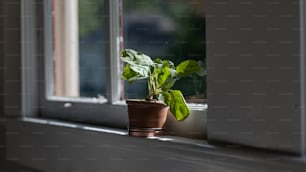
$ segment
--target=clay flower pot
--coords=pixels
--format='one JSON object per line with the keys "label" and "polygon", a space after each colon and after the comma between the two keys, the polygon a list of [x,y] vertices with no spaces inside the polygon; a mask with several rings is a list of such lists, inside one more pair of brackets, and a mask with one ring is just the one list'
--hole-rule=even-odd
{"label": "clay flower pot", "polygon": [[168,112],[169,111],[169,107],[163,103],[158,101],[154,101],[136,100],[128,99],[130,100],[126,100],[126,102],[128,106],[129,126],[128,125],[129,135],[131,136],[150,137],[158,135],[162,133],[164,129],[164,125],[166,121]]}

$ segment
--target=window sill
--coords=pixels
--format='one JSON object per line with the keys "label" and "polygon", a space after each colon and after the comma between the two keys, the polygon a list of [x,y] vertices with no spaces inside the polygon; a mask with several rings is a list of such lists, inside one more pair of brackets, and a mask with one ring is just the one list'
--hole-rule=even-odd
{"label": "window sill", "polygon": [[[99,126],[105,126],[109,127],[125,129],[128,124],[127,105],[126,107],[125,101],[118,101],[111,104],[107,103],[101,103],[101,101],[96,99],[81,99],[84,101],[81,103],[76,100],[67,98],[63,98],[55,97],[56,99],[49,100],[49,104],[42,109],[41,114],[43,118],[52,119],[57,119],[77,122],[82,121],[83,123],[96,124]],[[179,122],[174,119],[173,115],[168,115],[165,128],[168,134],[183,137],[201,139],[206,139],[207,131],[206,127],[207,119],[207,104],[188,104],[191,110],[191,113],[188,118],[183,121]],[[92,100],[91,103],[87,101]],[[58,107],[60,108],[53,108]]]}
{"label": "window sill", "polygon": [[[69,122],[65,122],[57,120],[47,119],[31,118],[25,117],[20,119],[22,120],[20,121],[28,122],[36,124],[43,124],[52,126],[65,127],[75,129],[79,129],[87,131],[99,132],[109,134],[119,135],[124,136],[128,136],[128,132],[126,130],[113,128],[105,127],[99,127],[90,125],[82,124],[78,124]],[[169,142],[178,143],[196,146],[203,147],[213,147],[209,145],[208,145],[206,140],[202,139],[196,139],[184,137],[182,137],[170,135],[164,134],[166,135],[155,137],[147,137],[147,139],[163,141]]]}
{"label": "window sill", "polygon": [[260,171],[303,171],[306,166],[306,162],[301,158],[296,156],[280,154],[261,150],[254,150],[238,146],[234,147],[210,145],[204,140],[187,139],[178,137],[166,136],[145,139],[134,137],[128,137],[126,131],[118,129],[103,128],[56,121],[57,120],[49,120],[30,118],[22,118],[21,120],[7,119],[0,119],[0,126],[5,126],[5,135],[6,160],[44,171],[61,171],[65,169],[70,169],[70,171],[98,171],[102,169],[106,171],[120,171],[124,170],[135,171],[167,171],[228,171],[243,172],[247,171],[251,172]]}

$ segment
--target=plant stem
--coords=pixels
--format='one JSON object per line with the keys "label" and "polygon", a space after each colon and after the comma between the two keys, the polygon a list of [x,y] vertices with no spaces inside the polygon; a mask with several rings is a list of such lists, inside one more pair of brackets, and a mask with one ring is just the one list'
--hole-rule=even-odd
{"label": "plant stem", "polygon": [[149,91],[148,95],[146,99],[151,100],[153,99],[154,93],[154,82],[152,81],[152,77],[150,74],[148,81],[148,91]]}

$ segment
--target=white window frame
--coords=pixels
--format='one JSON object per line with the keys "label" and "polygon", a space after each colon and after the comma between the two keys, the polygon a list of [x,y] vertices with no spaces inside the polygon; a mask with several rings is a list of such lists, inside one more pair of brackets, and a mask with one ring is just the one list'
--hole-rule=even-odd
{"label": "white window frame", "polygon": [[[43,50],[39,50],[38,54],[42,53],[43,59],[39,65],[40,69],[43,73],[38,83],[39,97],[39,115],[44,118],[50,118],[61,119],[78,122],[92,123],[110,127],[122,128],[126,129],[128,124],[127,108],[124,102],[120,100],[121,85],[120,60],[120,46],[122,39],[120,36],[120,0],[106,0],[108,15],[110,16],[107,22],[109,26],[106,31],[108,36],[109,44],[107,50],[106,48],[107,54],[106,66],[111,66],[107,71],[106,75],[107,85],[106,95],[108,99],[100,98],[73,98],[53,96],[54,85],[53,82],[53,51],[52,18],[50,15],[52,11],[52,0],[46,0],[41,2],[43,7],[43,13],[44,17],[42,19],[43,33],[44,34],[37,38],[32,38],[34,42],[38,40],[37,45],[42,46]],[[189,103],[192,113],[206,113],[207,105],[200,104],[193,105]],[[24,14],[29,13],[33,9],[25,7],[28,3],[22,1]],[[36,48],[33,44],[23,44],[23,50],[25,50]],[[23,58],[25,62],[31,59],[27,57],[34,55],[23,53]],[[30,27],[27,31],[33,32],[35,26],[33,26],[32,31]],[[31,73],[26,73],[25,76],[31,76]],[[26,85],[26,89],[32,85]],[[31,115],[32,112],[26,113]],[[26,21],[22,23],[25,25]],[[33,17],[32,20],[36,20]],[[25,99],[24,102],[28,102]]]}
{"label": "white window frame", "polygon": [[41,116],[45,117],[56,118],[93,123],[97,123],[109,126],[122,128],[126,128],[127,124],[127,118],[125,114],[126,110],[125,106],[116,105],[120,99],[120,59],[118,58],[120,55],[120,48],[119,17],[119,8],[118,8],[120,0],[106,0],[105,2],[108,8],[107,10],[110,17],[106,23],[108,24],[110,28],[106,30],[108,36],[109,44],[107,50],[108,51],[106,56],[109,57],[106,61],[107,66],[113,66],[108,69],[106,74],[107,84],[107,91],[106,95],[109,99],[99,98],[73,98],[53,96],[54,85],[53,82],[53,63],[52,40],[52,18],[49,17],[52,11],[52,0],[46,0],[44,6],[44,25],[45,33],[44,35],[45,39],[44,43],[45,47],[45,58],[44,66],[46,66],[44,77],[46,83],[45,87],[41,88],[43,96],[41,102]]}
{"label": "white window frame", "polygon": [[57,23],[53,27],[55,31],[51,33],[56,34],[52,37],[56,38],[53,45],[54,45],[56,62],[54,73],[55,77],[55,88],[57,96],[61,96],[78,97],[79,95],[79,48],[78,27],[74,27],[78,25],[78,1],[72,0],[54,0],[53,3],[58,4],[54,10],[54,14],[57,16],[64,16],[62,17],[54,17],[57,19],[53,21]]}

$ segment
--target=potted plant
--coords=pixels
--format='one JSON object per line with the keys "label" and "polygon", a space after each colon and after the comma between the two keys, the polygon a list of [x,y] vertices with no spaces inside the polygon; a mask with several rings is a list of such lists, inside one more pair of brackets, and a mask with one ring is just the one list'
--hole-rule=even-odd
{"label": "potted plant", "polygon": [[125,100],[128,106],[129,124],[129,135],[136,136],[154,136],[162,131],[169,109],[176,119],[176,120],[181,121],[188,117],[190,111],[188,107],[181,91],[171,89],[174,85],[176,81],[180,79],[202,71],[202,69],[199,63],[193,60],[186,60],[175,66],[174,63],[168,60],[163,60],[159,58],[152,60],[149,56],[131,49],[126,49],[122,51],[121,58],[125,64],[122,75],[122,78],[132,84],[137,80],[146,79],[148,86],[148,94],[146,98],[141,100],[137,99],[131,99]]}

